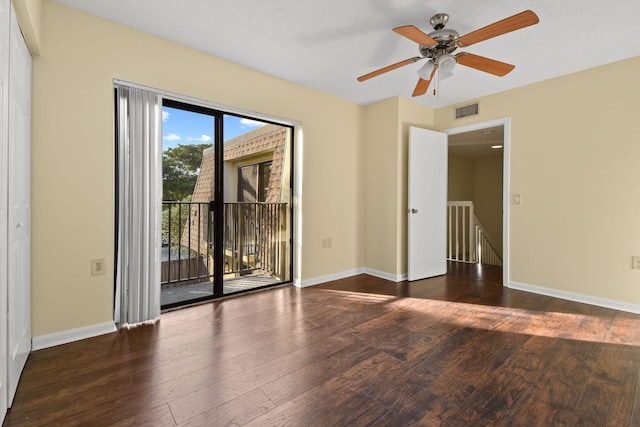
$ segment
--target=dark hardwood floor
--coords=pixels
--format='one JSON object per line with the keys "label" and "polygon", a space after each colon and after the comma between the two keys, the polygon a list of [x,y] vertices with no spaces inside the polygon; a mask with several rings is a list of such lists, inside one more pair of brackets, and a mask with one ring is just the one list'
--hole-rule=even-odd
{"label": "dark hardwood floor", "polygon": [[423,281],[395,283],[363,275],[304,289],[287,286],[163,314],[157,323],[31,353],[12,406],[3,425],[162,426],[220,426],[224,425],[277,426],[419,425],[434,426],[640,426],[640,316],[502,288],[499,268],[451,263],[448,275]]}

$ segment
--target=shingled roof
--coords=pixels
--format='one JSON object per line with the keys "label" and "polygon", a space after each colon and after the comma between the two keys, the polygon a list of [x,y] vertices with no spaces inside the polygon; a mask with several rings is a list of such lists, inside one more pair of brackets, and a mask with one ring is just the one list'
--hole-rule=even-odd
{"label": "shingled roof", "polygon": [[[266,202],[280,202],[284,160],[288,128],[269,124],[227,141],[224,144],[224,162],[232,161],[267,152],[273,152]],[[213,199],[214,195],[215,155],[213,146],[204,150],[199,174],[193,191],[192,202],[207,203]],[[202,213],[198,216],[198,206],[192,206],[190,215],[191,229],[190,248],[200,248],[200,252],[204,255],[207,249],[207,216]],[[189,234],[186,227],[181,238],[181,244],[186,247],[189,243]],[[202,223],[198,226],[198,217]]]}

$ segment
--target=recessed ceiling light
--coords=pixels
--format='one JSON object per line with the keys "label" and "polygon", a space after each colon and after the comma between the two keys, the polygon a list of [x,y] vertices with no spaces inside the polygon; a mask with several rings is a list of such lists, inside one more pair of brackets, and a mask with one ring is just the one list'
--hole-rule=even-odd
{"label": "recessed ceiling light", "polygon": [[503,145],[492,145],[491,148],[494,149],[498,149],[503,148]]}

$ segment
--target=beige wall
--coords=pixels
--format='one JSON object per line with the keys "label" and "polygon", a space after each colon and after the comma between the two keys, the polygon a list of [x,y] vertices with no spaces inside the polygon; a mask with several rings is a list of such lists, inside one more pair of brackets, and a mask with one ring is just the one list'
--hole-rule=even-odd
{"label": "beige wall", "polygon": [[365,239],[365,266],[397,278],[407,273],[407,191],[408,137],[410,126],[433,128],[433,110],[405,98],[395,97],[365,107],[365,177],[365,222],[366,226]]}
{"label": "beige wall", "polygon": [[365,107],[365,178],[366,184],[364,188],[365,198],[365,243],[364,247],[365,265],[372,269],[394,275],[398,273],[398,267],[395,255],[399,250],[398,246],[397,225],[399,221],[397,209],[397,192],[399,168],[398,149],[398,109],[398,97],[385,100]]}
{"label": "beige wall", "polygon": [[461,156],[449,154],[448,157],[448,201],[474,201],[475,186],[474,184],[475,178],[475,163],[473,159]]}
{"label": "beige wall", "polygon": [[[262,113],[300,121],[303,125],[303,147],[296,147],[303,156],[303,185],[302,280],[310,279],[362,267],[364,263],[363,179],[364,155],[363,146],[362,107],[115,24],[46,0],[42,8],[41,55],[33,61],[33,265],[32,273],[33,307],[33,335],[37,336],[112,321],[114,245],[114,124],[113,79],[117,78]],[[90,276],[90,259],[99,257],[107,259],[107,275],[94,277]],[[322,237],[333,237],[333,249],[320,249]]]}
{"label": "beige wall", "polygon": [[510,206],[510,264],[512,281],[635,304],[640,304],[640,272],[631,269],[631,255],[640,255],[640,197],[636,197],[640,176],[639,111],[637,102],[640,97],[640,56],[631,59],[485,97],[479,100],[480,115],[453,121],[453,107],[436,110],[437,129],[449,128],[511,116],[511,194],[522,194],[522,205]]}
{"label": "beige wall", "polygon": [[503,159],[501,155],[500,157],[491,157],[479,158],[475,160],[474,199],[473,197],[475,214],[488,233],[496,250],[502,257],[503,235],[503,224],[502,220],[503,200]]}

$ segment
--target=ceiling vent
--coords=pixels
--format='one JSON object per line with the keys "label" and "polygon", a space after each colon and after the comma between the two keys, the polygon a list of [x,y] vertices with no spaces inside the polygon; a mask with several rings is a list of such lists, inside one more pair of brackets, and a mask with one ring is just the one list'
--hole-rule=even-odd
{"label": "ceiling vent", "polygon": [[478,114],[478,103],[474,103],[469,105],[456,108],[455,113],[455,118],[457,119]]}

